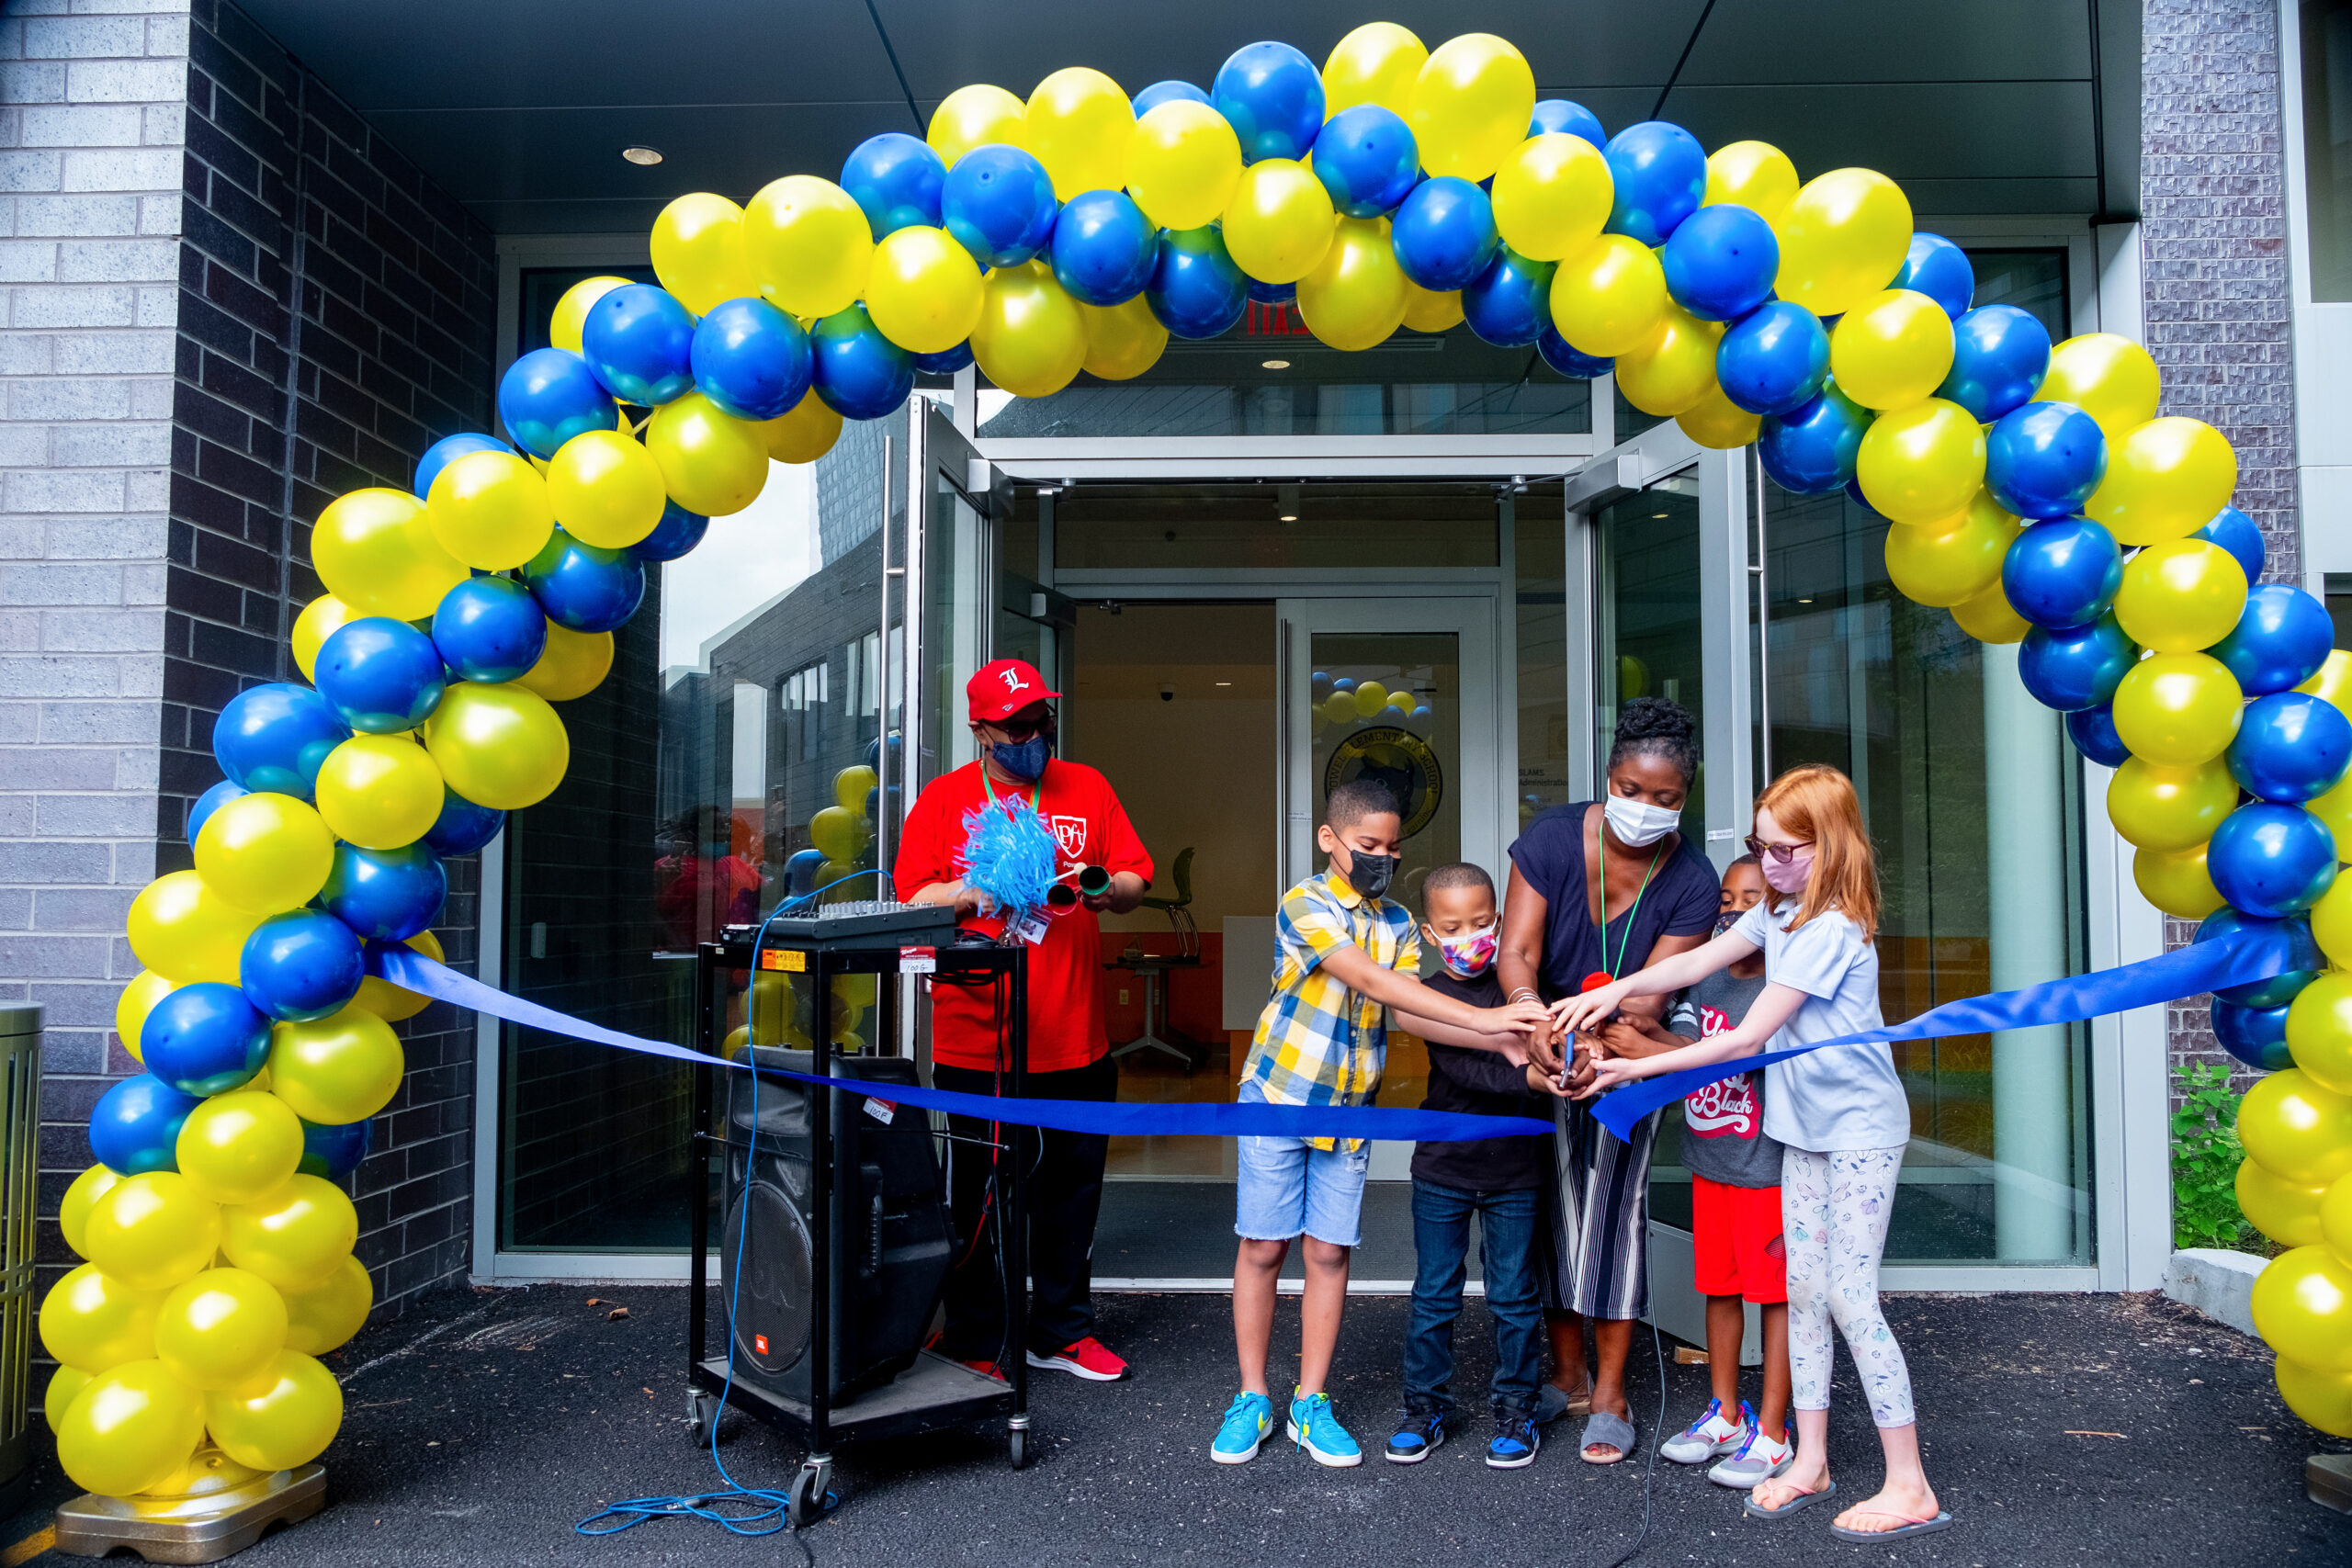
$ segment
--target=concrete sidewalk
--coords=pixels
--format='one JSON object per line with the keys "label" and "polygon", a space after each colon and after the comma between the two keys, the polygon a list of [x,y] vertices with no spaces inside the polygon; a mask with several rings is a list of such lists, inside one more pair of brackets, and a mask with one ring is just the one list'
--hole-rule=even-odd
{"label": "concrete sidewalk", "polygon": [[[1114,1296],[1102,1300],[1102,1336],[1138,1368],[1126,1384],[1096,1385],[1035,1373],[1036,1456],[1025,1472],[1009,1471],[999,1434],[954,1434],[843,1453],[844,1508],[802,1535],[819,1564],[1185,1562],[1569,1564],[1605,1568],[1642,1529],[1644,1464],[1592,1468],[1578,1461],[1570,1421],[1529,1471],[1492,1472],[1482,1464],[1485,1421],[1418,1468],[1390,1466],[1377,1456],[1396,1411],[1403,1301],[1351,1303],[1334,1398],[1369,1455],[1360,1470],[1325,1471],[1275,1440],[1249,1466],[1213,1467],[1204,1450],[1232,1389],[1227,1302],[1216,1296]],[[1829,1536],[1826,1511],[1774,1525],[1742,1518],[1736,1495],[1661,1461],[1643,1563],[2179,1564],[2337,1564],[2352,1559],[2352,1521],[2302,1498],[2303,1458],[2326,1447],[2276,1398],[2262,1346],[2176,1304],[2150,1296],[1892,1297],[1923,1414],[1930,1473],[1961,1528],[1895,1546],[1849,1546]],[[256,1568],[367,1568],[375,1564],[730,1564],[798,1561],[783,1540],[739,1540],[707,1524],[662,1520],[601,1541],[580,1539],[571,1527],[612,1499],[718,1484],[684,1424],[684,1291],[672,1287],[540,1288],[445,1294],[354,1341],[334,1361],[346,1381],[347,1421],[329,1456],[330,1507],[237,1559]],[[1841,1350],[1832,1449],[1843,1489],[1860,1498],[1876,1488],[1878,1450]],[[800,1456],[763,1426],[730,1416],[720,1448],[745,1484],[784,1486]],[[48,1511],[68,1490],[51,1463],[35,1508],[10,1522],[6,1563],[75,1562],[36,1552]],[[1646,1332],[1637,1340],[1634,1396],[1644,1456],[1657,1438],[1657,1384]],[[1705,1369],[1668,1365],[1668,1426],[1679,1428],[1704,1405]],[[1492,1343],[1476,1302],[1464,1316],[1463,1388],[1482,1393]],[[1276,1345],[1295,1344],[1295,1304],[1285,1302]]]}

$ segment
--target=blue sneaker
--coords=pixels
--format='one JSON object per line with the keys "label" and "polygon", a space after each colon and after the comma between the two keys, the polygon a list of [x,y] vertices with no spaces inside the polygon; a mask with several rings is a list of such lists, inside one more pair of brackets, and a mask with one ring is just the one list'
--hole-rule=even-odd
{"label": "blue sneaker", "polygon": [[1532,1414],[1498,1408],[1497,1435],[1487,1447],[1486,1462],[1489,1468],[1522,1468],[1532,1464],[1541,1445],[1540,1428]]}
{"label": "blue sneaker", "polygon": [[1385,1445],[1385,1456],[1390,1461],[1404,1464],[1419,1463],[1445,1441],[1448,1435],[1444,1413],[1434,1406],[1408,1406],[1397,1429]]}
{"label": "blue sneaker", "polygon": [[1211,1460],[1221,1464],[1241,1464],[1254,1458],[1272,1424],[1272,1406],[1268,1395],[1246,1391],[1236,1397],[1227,1409],[1211,1449]]}
{"label": "blue sneaker", "polygon": [[1328,1393],[1298,1394],[1294,1391],[1285,1434],[1320,1464],[1339,1469],[1360,1465],[1363,1454],[1357,1443],[1336,1419]]}

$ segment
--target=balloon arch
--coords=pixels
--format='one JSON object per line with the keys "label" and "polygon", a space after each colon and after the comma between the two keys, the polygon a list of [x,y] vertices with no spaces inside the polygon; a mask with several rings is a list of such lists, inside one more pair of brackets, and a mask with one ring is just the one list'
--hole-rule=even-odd
{"label": "balloon arch", "polygon": [[[371,1303],[346,1177],[403,1073],[394,1022],[425,1002],[366,973],[365,943],[404,942],[431,954],[447,856],[473,852],[563,777],[569,749],[558,705],[597,686],[653,563],[675,558],[759,494],[772,460],[813,462],[850,420],[900,409],[917,373],[978,369],[1019,397],[1148,371],[1171,337],[1215,338],[1256,301],[1289,303],[1318,339],[1345,351],[1464,323],[1489,344],[1532,347],[1567,377],[1614,373],[1619,394],[1713,449],[1756,444],[1767,471],[1795,492],[1848,491],[1886,519],[1890,580],[1985,643],[2016,643],[2022,681],[2112,778],[2107,804],[2149,901],[2210,933],[2255,921],[2290,921],[2308,963],[2215,1000],[2215,1032],[2263,1077],[2241,1111],[2243,1210],[2284,1247],[2254,1293],[2287,1403],[2319,1428],[2352,1436],[2352,972],[2351,852],[2352,668],[2312,596],[2260,576],[2262,538],[2231,502],[2236,459],[2215,429],[2158,412],[2159,371],[2143,346],[2104,333],[2052,343],[2033,316],[2004,304],[1973,308],[1966,256],[1923,232],[1894,182],[1858,167],[1801,179],[1787,155],[1758,141],[1714,150],[1655,119],[1608,135],[1587,109],[1538,96],[1528,62],[1502,39],[1470,33],[1430,51],[1402,27],[1373,23],[1342,39],[1320,70],[1287,44],[1255,42],[1227,59],[1209,90],[1166,81],[1132,98],[1095,70],[1057,70],[1026,99],[981,85],[948,96],[922,139],[882,134],[852,152],[838,181],[789,175],[751,199],[681,196],[651,230],[657,288],[596,277],[561,298],[548,347],[520,357],[497,393],[506,439],[456,434],[424,455],[412,492],[365,488],[329,504],[311,535],[324,594],[301,611],[291,642],[308,685],[264,684],[227,705],[213,741],[224,775],[191,813],[194,866],[152,882],[127,920],[141,972],[119,999],[118,1032],[147,1069],[105,1094],[60,1219],[79,1266],[47,1296],[40,1331],[61,1366],[46,1401],[67,1474],[97,1494],[184,1491],[191,1463],[279,1470],[320,1455],[342,1418],[338,1384],[318,1359],[358,1328]],[[865,850],[873,798],[857,777],[815,834],[838,875]]]}

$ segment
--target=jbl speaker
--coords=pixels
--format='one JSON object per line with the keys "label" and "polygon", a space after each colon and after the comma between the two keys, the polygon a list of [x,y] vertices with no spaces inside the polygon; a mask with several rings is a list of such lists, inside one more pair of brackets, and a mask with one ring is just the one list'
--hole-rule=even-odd
{"label": "jbl speaker", "polygon": [[[950,1237],[928,1120],[922,1111],[891,1103],[890,1088],[918,1083],[913,1061],[889,1056],[833,1056],[831,1075],[873,1083],[873,1094],[825,1090],[762,1072],[755,1093],[750,1072],[729,1074],[727,1168],[722,1226],[713,1244],[722,1258],[724,1301],[733,1301],[736,1377],[802,1402],[812,1397],[811,1308],[818,1289],[829,1289],[831,1354],[826,1386],[833,1399],[889,1380],[913,1362],[939,1300],[950,1262]],[[812,1113],[830,1101],[833,1110],[830,1282],[816,1279],[811,1238],[814,1215]],[[812,1073],[812,1053],[763,1046],[752,1053],[760,1067]]]}

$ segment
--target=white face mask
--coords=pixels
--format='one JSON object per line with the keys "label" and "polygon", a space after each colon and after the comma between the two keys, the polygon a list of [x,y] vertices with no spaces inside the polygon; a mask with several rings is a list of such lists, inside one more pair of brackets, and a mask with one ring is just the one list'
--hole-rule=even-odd
{"label": "white face mask", "polygon": [[1679,812],[1612,794],[1604,802],[1605,818],[1610,829],[1621,842],[1631,848],[1645,847],[1656,842],[1675,829],[1679,823]]}

